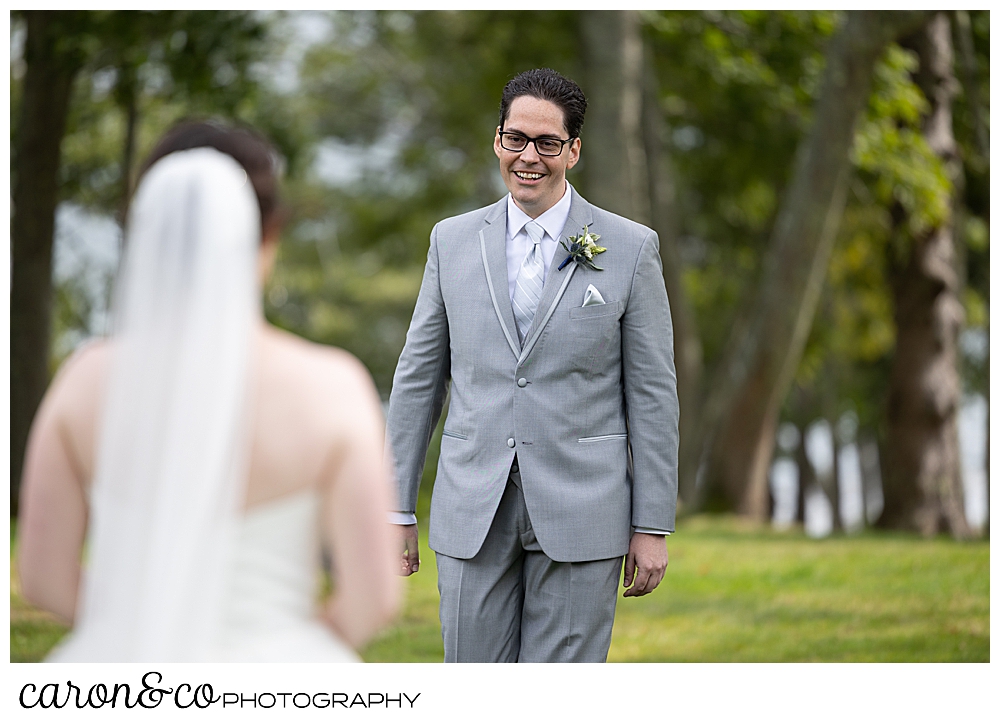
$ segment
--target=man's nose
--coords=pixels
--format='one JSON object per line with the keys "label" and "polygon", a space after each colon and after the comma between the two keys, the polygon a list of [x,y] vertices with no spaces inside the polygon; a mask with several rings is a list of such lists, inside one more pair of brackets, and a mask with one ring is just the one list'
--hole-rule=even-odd
{"label": "man's nose", "polygon": [[535,147],[534,141],[529,141],[523,151],[521,152],[520,157],[523,162],[530,163],[536,162],[540,160],[540,158]]}

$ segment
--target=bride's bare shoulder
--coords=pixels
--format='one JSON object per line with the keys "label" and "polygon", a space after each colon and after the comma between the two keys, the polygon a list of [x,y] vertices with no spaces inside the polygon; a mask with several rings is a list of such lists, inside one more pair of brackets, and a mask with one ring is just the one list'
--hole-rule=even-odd
{"label": "bride's bare shoulder", "polygon": [[335,392],[341,397],[360,386],[366,390],[373,385],[371,377],[364,365],[353,355],[342,349],[311,342],[288,332],[269,326],[264,331],[265,354],[273,363],[272,373],[277,373],[288,381],[309,389],[316,395],[328,390]]}
{"label": "bride's bare shoulder", "polygon": [[76,349],[61,365],[52,382],[49,395],[61,402],[93,398],[103,387],[108,371],[111,344],[105,339],[95,339],[86,342]]}
{"label": "bride's bare shoulder", "polygon": [[39,408],[35,424],[42,426],[54,424],[66,432],[71,443],[76,447],[86,446],[91,439],[108,374],[110,355],[110,343],[102,339],[87,342],[76,350],[63,362],[51,383]]}

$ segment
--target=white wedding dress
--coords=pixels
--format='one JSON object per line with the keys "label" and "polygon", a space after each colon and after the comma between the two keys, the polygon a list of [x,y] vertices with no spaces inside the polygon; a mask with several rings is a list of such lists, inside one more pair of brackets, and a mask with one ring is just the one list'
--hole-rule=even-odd
{"label": "white wedding dress", "polygon": [[132,203],[123,265],[116,283],[112,355],[98,433],[95,470],[88,505],[87,554],[74,630],[47,660],[55,662],[359,662],[357,655],[321,623],[317,615],[320,562],[319,501],[314,492],[300,492],[242,510],[249,470],[254,382],[253,331],[261,316],[258,264],[261,225],[258,204],[244,169],[231,157],[207,147],[171,153],[153,164],[140,183]]}
{"label": "white wedding dress", "polygon": [[[320,560],[318,496],[312,490],[307,490],[255,505],[244,513],[237,523],[234,544],[225,573],[217,641],[206,657],[208,661],[227,663],[243,662],[276,663],[361,663],[358,655],[317,618]],[[71,637],[48,657],[48,662],[75,662],[89,659],[92,651],[85,640]]]}
{"label": "white wedding dress", "polygon": [[246,512],[238,524],[235,547],[230,561],[222,605],[221,627],[217,654],[210,656],[221,662],[359,662],[358,656],[316,618],[320,562],[317,495],[310,490],[255,505]]}

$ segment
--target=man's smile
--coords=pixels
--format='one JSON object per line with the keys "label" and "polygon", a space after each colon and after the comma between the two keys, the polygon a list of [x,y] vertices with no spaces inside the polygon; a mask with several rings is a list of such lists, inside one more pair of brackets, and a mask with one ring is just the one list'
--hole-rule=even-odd
{"label": "man's smile", "polygon": [[[530,216],[534,218],[553,206],[566,192],[565,172],[576,164],[579,158],[580,138],[569,139],[563,109],[553,102],[527,95],[515,98],[510,105],[508,116],[504,120],[505,127],[498,127],[494,139],[494,151],[500,162],[501,175],[516,204]],[[556,155],[538,154],[535,138],[550,141],[566,139],[560,153]],[[502,146],[502,132],[530,139],[520,151],[509,151]]]}

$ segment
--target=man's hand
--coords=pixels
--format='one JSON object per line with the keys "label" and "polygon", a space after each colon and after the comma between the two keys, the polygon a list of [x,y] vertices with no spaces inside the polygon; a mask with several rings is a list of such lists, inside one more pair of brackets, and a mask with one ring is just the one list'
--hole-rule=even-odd
{"label": "man's hand", "polygon": [[626,589],[623,596],[641,596],[652,592],[661,582],[668,564],[668,554],[664,535],[656,535],[636,532],[632,535],[625,563],[624,585]]}
{"label": "man's hand", "polygon": [[402,548],[401,569],[399,574],[402,576],[408,576],[419,571],[418,527],[415,523],[411,525],[397,525],[402,543]]}

